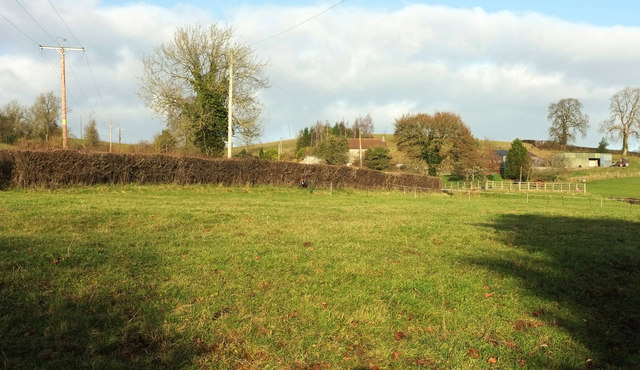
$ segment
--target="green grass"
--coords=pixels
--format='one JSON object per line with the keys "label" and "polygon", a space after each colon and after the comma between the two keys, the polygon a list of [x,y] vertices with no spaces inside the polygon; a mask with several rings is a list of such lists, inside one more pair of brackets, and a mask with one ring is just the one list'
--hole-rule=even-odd
{"label": "green grass", "polygon": [[174,367],[212,368],[416,367],[455,368],[495,366],[541,368],[640,367],[640,249],[640,207],[618,202],[591,205],[587,198],[531,198],[528,204],[521,195],[493,197],[430,195],[336,191],[271,188],[223,188],[211,186],[102,186],[55,190],[13,190],[0,192],[0,363],[4,368],[91,367],[159,368]]}
{"label": "green grass", "polygon": [[623,197],[640,199],[640,177],[625,177],[621,178],[593,181],[588,184],[588,191],[589,193],[607,197]]}

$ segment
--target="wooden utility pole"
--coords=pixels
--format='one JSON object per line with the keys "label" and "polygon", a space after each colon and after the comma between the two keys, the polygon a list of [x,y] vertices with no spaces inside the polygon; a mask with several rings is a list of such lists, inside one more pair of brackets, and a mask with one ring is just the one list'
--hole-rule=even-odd
{"label": "wooden utility pole", "polygon": [[62,118],[63,140],[63,149],[68,149],[67,137],[68,133],[67,126],[66,103],[66,93],[65,70],[65,54],[67,50],[82,51],[86,50],[82,47],[75,47],[53,46],[44,46],[40,45],[40,49],[54,49],[59,51],[61,56],[61,98]]}
{"label": "wooden utility pole", "polygon": [[230,53],[229,79],[228,114],[228,150],[227,157],[230,158],[232,157],[232,119],[233,113],[232,115],[233,105],[232,101],[233,99],[233,50],[231,50]]}
{"label": "wooden utility pole", "polygon": [[359,155],[360,167],[362,167],[362,145],[361,136],[361,132],[362,131],[358,130],[359,148]]}

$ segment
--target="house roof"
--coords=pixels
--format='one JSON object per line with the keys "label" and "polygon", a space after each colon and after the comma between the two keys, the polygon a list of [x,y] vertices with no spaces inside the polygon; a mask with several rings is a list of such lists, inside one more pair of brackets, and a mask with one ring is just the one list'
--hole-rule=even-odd
{"label": "house roof", "polygon": [[[370,138],[366,139],[361,139],[362,143],[362,149],[364,150],[376,147],[386,147],[386,142],[380,139],[373,139]],[[359,139],[348,139],[349,149],[360,149],[359,143]]]}

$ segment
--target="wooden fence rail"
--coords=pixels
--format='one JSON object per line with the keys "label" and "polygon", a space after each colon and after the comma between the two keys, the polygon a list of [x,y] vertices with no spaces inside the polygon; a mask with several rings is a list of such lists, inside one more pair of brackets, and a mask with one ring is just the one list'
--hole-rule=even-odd
{"label": "wooden fence rail", "polygon": [[453,191],[465,191],[469,190],[478,191],[529,191],[552,192],[574,192],[587,193],[587,184],[582,182],[556,183],[558,182],[544,182],[540,181],[532,182],[491,181],[475,181],[473,182],[447,182],[443,183],[443,189]]}

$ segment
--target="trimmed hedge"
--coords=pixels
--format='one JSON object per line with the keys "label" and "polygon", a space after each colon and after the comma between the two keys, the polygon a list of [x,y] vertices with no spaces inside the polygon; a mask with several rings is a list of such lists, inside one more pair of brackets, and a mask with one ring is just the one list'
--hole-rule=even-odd
{"label": "trimmed hedge", "polygon": [[388,189],[394,186],[420,187],[437,190],[442,187],[442,179],[423,175],[386,173],[367,169],[342,166],[314,165],[253,159],[211,159],[162,155],[86,152],[67,150],[39,151],[20,150],[0,150],[0,187],[38,187],[53,188],[63,186],[103,184],[127,184],[131,183],[152,184],[158,183],[181,184],[222,184],[226,186],[263,185],[286,186],[298,186],[301,177],[319,187],[328,187],[331,182],[335,188]]}

